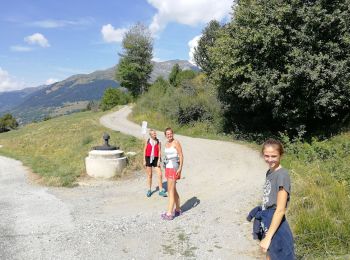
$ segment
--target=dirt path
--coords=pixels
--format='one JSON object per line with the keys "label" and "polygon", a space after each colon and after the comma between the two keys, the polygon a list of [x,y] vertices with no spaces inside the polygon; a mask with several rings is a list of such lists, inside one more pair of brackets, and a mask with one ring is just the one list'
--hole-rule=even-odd
{"label": "dirt path", "polygon": [[[59,188],[45,188],[28,184],[24,167],[17,161],[0,156],[0,218],[0,259],[257,259],[259,255],[256,242],[251,239],[251,226],[245,219],[247,213],[259,200],[265,167],[257,152],[238,144],[175,135],[182,142],[185,158],[183,174],[184,178],[177,184],[184,211],[184,215],[170,222],[165,222],[160,219],[160,214],[166,209],[167,199],[154,194],[150,199],[145,196],[145,176],[141,172],[135,179],[123,181],[96,181],[73,189]],[[126,107],[118,111],[101,118],[101,123],[109,128],[142,138],[140,126],[125,120],[131,108]],[[159,138],[164,136],[159,132]]]}

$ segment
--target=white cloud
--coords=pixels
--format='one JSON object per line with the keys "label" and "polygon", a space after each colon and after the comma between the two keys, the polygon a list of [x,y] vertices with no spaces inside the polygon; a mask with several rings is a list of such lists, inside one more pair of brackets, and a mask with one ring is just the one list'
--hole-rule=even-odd
{"label": "white cloud", "polygon": [[58,79],[50,78],[47,80],[46,79],[45,85],[50,85],[59,81]]}
{"label": "white cloud", "polygon": [[24,38],[25,42],[26,42],[30,44],[37,44],[42,47],[49,47],[50,45],[48,41],[45,37],[45,36],[39,33],[35,33],[35,34],[28,36]]}
{"label": "white cloud", "polygon": [[194,57],[193,56],[195,47],[199,46],[198,45],[198,42],[202,35],[197,35],[199,36],[196,36],[191,40],[188,42],[189,49],[190,47],[189,56],[189,62],[195,65]]}
{"label": "white cloud", "polygon": [[152,6],[158,9],[158,13],[154,16],[150,28],[151,32],[155,34],[165,28],[169,22],[176,22],[182,24],[193,26],[202,23],[207,23],[214,19],[220,21],[225,18],[229,17],[231,11],[231,7],[233,3],[232,0],[190,0],[192,1],[184,0],[147,0]]}
{"label": "white cloud", "polygon": [[108,25],[104,25],[101,30],[102,35],[105,42],[121,42],[125,33],[127,32],[127,29],[123,28],[118,29],[114,29],[114,27],[110,24],[106,24]]}
{"label": "white cloud", "polygon": [[35,21],[30,23],[29,25],[32,26],[44,28],[55,28],[69,26],[79,26],[88,25],[94,22],[92,18],[80,18],[82,19],[74,20],[57,20],[51,19]]}
{"label": "white cloud", "polygon": [[28,52],[33,50],[33,49],[27,46],[15,45],[13,46],[11,46],[10,49],[11,51],[18,52]]}
{"label": "white cloud", "polygon": [[165,61],[161,59],[156,57],[154,57],[153,56],[152,61],[156,62],[160,62]]}
{"label": "white cloud", "polygon": [[19,82],[12,78],[6,70],[3,70],[0,66],[0,92],[6,91],[10,91],[22,89],[25,87],[23,83]]}

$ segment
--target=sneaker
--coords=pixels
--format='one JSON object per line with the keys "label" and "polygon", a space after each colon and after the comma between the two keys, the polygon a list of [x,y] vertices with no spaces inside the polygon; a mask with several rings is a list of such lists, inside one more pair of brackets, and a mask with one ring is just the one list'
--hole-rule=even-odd
{"label": "sneaker", "polygon": [[181,208],[179,211],[175,210],[174,213],[174,217],[178,217],[182,215],[183,214]]}
{"label": "sneaker", "polygon": [[167,221],[173,220],[174,216],[173,218],[173,215],[169,215],[165,212],[166,213],[161,214],[161,218],[164,220],[169,220]]}
{"label": "sneaker", "polygon": [[166,197],[167,197],[166,191],[163,189],[159,192],[159,196]]}
{"label": "sneaker", "polygon": [[147,197],[151,197],[152,193],[151,190],[148,190],[146,195]]}

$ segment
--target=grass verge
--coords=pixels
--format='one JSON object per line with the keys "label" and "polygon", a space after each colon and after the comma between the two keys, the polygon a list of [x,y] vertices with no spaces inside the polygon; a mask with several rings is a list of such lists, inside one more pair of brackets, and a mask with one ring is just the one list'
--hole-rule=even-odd
{"label": "grass verge", "polygon": [[105,131],[111,135],[110,144],[119,146],[125,153],[130,151],[137,152],[137,155],[128,159],[128,165],[126,171],[129,172],[141,169],[142,155],[142,141],[137,139],[106,128],[100,125],[99,118],[107,112],[100,112],[96,113],[89,111],[59,117],[38,123],[33,123],[14,131],[0,134],[0,144],[4,146],[0,150],[0,154],[20,160],[35,173],[42,177],[41,182],[46,185],[55,186],[73,186],[78,177],[85,175],[85,165],[84,161],[92,147],[103,144],[102,136]]}
{"label": "grass verge", "polygon": [[317,141],[315,140],[310,143],[296,143],[287,145],[287,152],[282,164],[287,168],[291,170],[293,189],[292,190],[292,200],[288,212],[295,237],[297,254],[299,259],[349,259],[350,253],[350,164],[350,133],[346,133],[325,141]]}

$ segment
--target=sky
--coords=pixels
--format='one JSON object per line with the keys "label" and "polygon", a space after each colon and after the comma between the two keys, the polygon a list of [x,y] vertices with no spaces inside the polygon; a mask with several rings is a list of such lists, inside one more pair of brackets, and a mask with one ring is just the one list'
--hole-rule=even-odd
{"label": "sky", "polygon": [[149,28],[154,39],[153,60],[162,61],[176,59],[191,60],[191,53],[196,45],[202,31],[210,20],[215,19],[221,22],[226,22],[230,19],[233,0],[88,0],[0,0],[0,92],[10,91],[47,84],[51,84],[75,74],[88,73],[109,68],[117,64],[119,59],[118,53],[122,51],[121,43],[125,32],[139,21]]}

